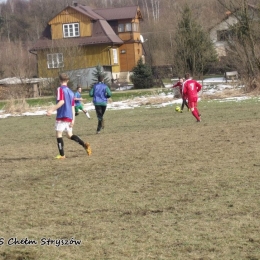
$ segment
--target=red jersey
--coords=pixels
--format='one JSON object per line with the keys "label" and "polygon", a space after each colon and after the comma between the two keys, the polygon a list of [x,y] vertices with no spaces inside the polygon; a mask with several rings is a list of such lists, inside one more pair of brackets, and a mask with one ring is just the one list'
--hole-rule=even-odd
{"label": "red jersey", "polygon": [[198,97],[197,93],[202,89],[202,85],[197,82],[197,81],[190,79],[189,79],[184,82],[183,93],[183,95],[187,96],[188,100],[192,100],[191,101],[195,98],[196,100]]}
{"label": "red jersey", "polygon": [[173,84],[172,88],[179,87],[180,93],[182,93],[182,91],[183,83],[181,83],[180,81],[178,82],[174,85]]}

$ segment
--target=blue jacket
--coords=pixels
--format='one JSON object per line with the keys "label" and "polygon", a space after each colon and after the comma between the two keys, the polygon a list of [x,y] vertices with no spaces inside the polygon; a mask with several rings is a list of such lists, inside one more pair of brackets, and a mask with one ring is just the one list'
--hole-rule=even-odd
{"label": "blue jacket", "polygon": [[105,106],[107,105],[107,98],[110,98],[111,96],[111,92],[108,86],[102,82],[98,82],[100,83],[96,83],[90,91],[89,93],[90,97],[93,97],[93,101],[94,105],[98,105]]}

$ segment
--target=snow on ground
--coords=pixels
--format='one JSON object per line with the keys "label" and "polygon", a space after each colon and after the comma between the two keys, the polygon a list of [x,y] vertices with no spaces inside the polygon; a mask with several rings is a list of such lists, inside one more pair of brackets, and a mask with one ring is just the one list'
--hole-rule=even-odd
{"label": "snow on ground", "polygon": [[[154,96],[144,96],[122,101],[108,103],[107,110],[132,109],[142,106],[151,107],[163,107],[176,104],[181,104],[183,99],[174,99],[174,93],[170,91],[167,95],[164,93],[160,93]],[[226,89],[234,89],[233,83],[225,83],[224,78],[211,78],[203,81],[203,94],[212,95],[223,92]],[[33,109],[33,111],[29,111],[21,114],[16,114],[14,115],[6,113],[4,110],[0,110],[0,119],[12,116],[23,116],[44,115],[46,114],[47,111],[38,107]],[[239,101],[244,100],[250,98],[245,96],[243,97],[232,97],[220,99],[221,102],[232,101]],[[84,104],[85,109],[89,111],[95,110],[95,106],[91,103]],[[165,87],[170,88],[173,84],[169,84]]]}

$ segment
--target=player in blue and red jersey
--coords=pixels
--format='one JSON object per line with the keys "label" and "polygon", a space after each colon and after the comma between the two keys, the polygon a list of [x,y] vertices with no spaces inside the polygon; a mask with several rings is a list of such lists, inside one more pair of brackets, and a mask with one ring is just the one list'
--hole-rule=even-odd
{"label": "player in blue and red jersey", "polygon": [[62,136],[63,132],[66,132],[67,137],[72,140],[80,144],[86,151],[88,155],[91,155],[91,149],[89,144],[82,141],[78,136],[73,134],[72,131],[75,119],[75,108],[74,93],[69,89],[67,85],[70,78],[65,73],[61,73],[59,77],[60,83],[60,87],[58,87],[57,92],[56,105],[51,108],[47,111],[47,116],[51,116],[54,111],[57,111],[55,126],[58,149],[60,154],[54,158],[59,159],[65,159],[64,148],[64,144]]}
{"label": "player in blue and red jersey", "polygon": [[197,81],[190,78],[190,74],[186,72],[185,77],[185,81],[183,84],[183,95],[188,97],[188,105],[193,115],[197,120],[197,122],[199,122],[201,121],[200,114],[197,107],[198,97],[198,92],[202,89],[202,85],[197,82]]}

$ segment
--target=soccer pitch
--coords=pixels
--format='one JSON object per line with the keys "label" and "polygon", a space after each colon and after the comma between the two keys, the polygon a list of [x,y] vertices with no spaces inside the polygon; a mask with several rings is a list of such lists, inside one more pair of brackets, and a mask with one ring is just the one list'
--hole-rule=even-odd
{"label": "soccer pitch", "polygon": [[9,259],[47,260],[54,259],[70,260],[103,259],[123,260],[130,259],[178,259],[182,260],[199,259],[260,259],[260,199],[260,184],[259,179],[260,165],[259,124],[260,112],[258,99],[250,99],[245,101],[235,102],[224,102],[205,100],[199,102],[199,109],[202,115],[202,122],[198,124],[190,112],[177,113],[172,105],[158,108],[145,106],[133,109],[119,110],[108,110],[105,115],[106,125],[100,135],[95,135],[97,121],[93,110],[89,121],[83,114],[76,117],[74,133],[91,144],[93,155],[88,157],[82,147],[64,137],[66,160],[53,160],[58,153],[54,128],[55,117],[37,116],[10,117],[0,120],[1,205],[0,260]]}

